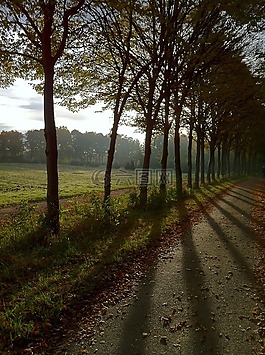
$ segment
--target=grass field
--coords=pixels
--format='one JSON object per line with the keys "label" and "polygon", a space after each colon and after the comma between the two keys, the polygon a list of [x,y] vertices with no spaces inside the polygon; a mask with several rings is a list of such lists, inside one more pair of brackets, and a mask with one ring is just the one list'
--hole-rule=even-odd
{"label": "grass field", "polygon": [[[20,204],[26,202],[32,202],[41,201],[46,199],[46,166],[42,164],[6,163],[0,163],[0,207],[4,207],[10,205]],[[96,168],[65,165],[59,165],[59,194],[60,198],[77,196],[87,194],[92,191],[103,191],[105,167],[103,166]],[[115,190],[125,188],[136,187],[139,180],[140,170],[131,171],[123,169],[113,169],[112,176],[112,189]],[[152,170],[150,174],[150,184],[159,184],[159,170]],[[170,183],[174,184],[174,171],[169,169],[168,174]],[[187,174],[183,174],[184,181]]]}
{"label": "grass field", "polygon": [[[46,196],[46,169],[45,165],[39,164],[18,164],[8,163],[10,164],[0,163],[0,207],[15,204],[19,204],[28,201],[38,201],[45,200]],[[103,191],[104,173],[104,167],[94,168],[59,165],[59,192],[60,198],[65,197],[70,197],[85,194],[94,190],[99,191]],[[117,189],[135,186],[136,180],[136,176],[134,172],[114,169],[112,179],[112,188]]]}

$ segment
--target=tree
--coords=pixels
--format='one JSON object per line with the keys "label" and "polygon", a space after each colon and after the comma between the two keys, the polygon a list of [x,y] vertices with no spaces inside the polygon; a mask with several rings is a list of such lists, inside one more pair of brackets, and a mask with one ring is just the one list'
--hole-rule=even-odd
{"label": "tree", "polygon": [[172,124],[169,119],[170,112],[171,98],[174,93],[172,84],[174,75],[176,71],[178,72],[180,57],[179,47],[183,47],[184,40],[181,37],[180,32],[184,29],[184,25],[186,18],[193,7],[186,6],[184,2],[166,1],[147,1],[143,6],[141,10],[141,14],[144,18],[138,18],[134,25],[141,44],[141,55],[137,65],[150,61],[149,68],[136,85],[134,100],[136,103],[136,110],[142,113],[143,117],[142,124],[145,129],[145,151],[143,163],[143,172],[140,184],[140,199],[143,206],[146,204],[147,199],[148,173],[150,164],[152,136],[154,132],[162,128],[164,133],[163,150],[163,154],[161,158],[161,166],[162,170],[161,179],[161,192],[165,191],[165,180],[168,155],[168,149],[169,131]]}
{"label": "tree", "polygon": [[20,132],[12,130],[13,131],[2,131],[0,134],[0,160],[4,162],[18,162],[23,160],[24,144],[23,138],[23,134]]}
{"label": "tree", "polygon": [[29,156],[29,160],[32,162],[36,163],[36,162],[40,163],[44,163],[45,161],[45,143],[44,130],[30,130],[25,133],[25,149],[27,153]]}
{"label": "tree", "polygon": [[[58,156],[56,130],[54,112],[54,77],[59,59],[62,57],[67,46],[67,41],[70,34],[72,34],[71,29],[79,24],[80,19],[76,17],[86,0],[73,1],[53,0],[36,0],[16,1],[2,0],[1,5],[1,26],[6,29],[5,37],[1,36],[0,49],[0,57],[9,56],[16,62],[20,76],[31,80],[32,79],[42,78],[44,82],[43,94],[44,94],[44,127],[46,146],[47,184],[47,224],[51,232],[58,235],[60,228],[59,221],[58,171],[57,166]],[[71,41],[75,41],[72,36]]]}
{"label": "tree", "polygon": [[110,196],[111,188],[111,174],[115,153],[117,137],[119,125],[125,110],[127,102],[136,83],[148,67],[148,64],[134,71],[131,70],[131,66],[135,63],[138,49],[137,38],[134,33],[133,28],[133,18],[139,6],[139,2],[132,0],[128,1],[122,0],[117,2],[111,1],[96,2],[91,9],[90,16],[87,20],[89,23],[83,36],[86,36],[85,45],[82,56],[82,61],[80,61],[80,53],[77,53],[80,64],[79,69],[82,75],[73,75],[73,68],[69,67],[66,74],[79,84],[74,90],[68,85],[61,84],[59,92],[66,91],[69,96],[62,102],[70,109],[75,110],[81,107],[83,108],[96,102],[100,101],[104,103],[104,109],[108,108],[112,110],[113,114],[113,123],[110,136],[105,173],[104,184],[104,200],[107,202]]}
{"label": "tree", "polygon": [[57,129],[58,145],[58,154],[59,162],[62,163],[68,163],[71,161],[72,153],[71,134],[69,130],[66,127],[62,126],[64,127],[60,127]]}

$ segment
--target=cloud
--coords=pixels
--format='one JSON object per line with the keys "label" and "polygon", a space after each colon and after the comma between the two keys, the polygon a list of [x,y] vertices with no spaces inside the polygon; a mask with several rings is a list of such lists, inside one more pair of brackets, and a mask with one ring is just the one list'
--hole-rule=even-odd
{"label": "cloud", "polygon": [[9,131],[13,129],[13,127],[11,126],[5,125],[7,124],[0,123],[0,132],[3,131]]}
{"label": "cloud", "polygon": [[18,105],[18,108],[20,108],[32,111],[36,111],[38,112],[43,111],[43,104],[42,99],[36,98],[29,98],[27,101],[29,102],[26,104],[22,104]]}
{"label": "cloud", "polygon": [[42,122],[44,121],[43,114],[41,115],[39,112],[35,113],[37,112],[33,113],[32,113],[30,118],[29,116],[29,119],[35,121]]}
{"label": "cloud", "polygon": [[9,99],[19,99],[19,98],[14,92],[12,87],[6,89],[0,88],[0,96],[3,97],[7,97]]}
{"label": "cloud", "polygon": [[80,113],[82,112],[74,113],[72,112],[67,110],[66,108],[61,107],[57,105],[56,105],[55,109],[55,113],[56,117],[61,118],[69,119],[70,120],[83,121],[87,119],[88,117],[86,113]]}
{"label": "cloud", "polygon": [[31,97],[33,93],[35,93],[31,87],[27,83],[20,79],[17,79],[15,83],[11,86],[7,88],[0,88],[0,95],[12,100],[20,100],[23,98],[28,97],[28,94],[31,93]]}

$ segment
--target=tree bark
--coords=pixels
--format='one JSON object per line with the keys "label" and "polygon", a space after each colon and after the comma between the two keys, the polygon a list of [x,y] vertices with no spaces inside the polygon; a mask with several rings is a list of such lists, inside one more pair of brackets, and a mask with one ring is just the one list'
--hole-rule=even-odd
{"label": "tree bark", "polygon": [[205,185],[205,141],[204,134],[205,136],[204,129],[204,125],[202,125],[201,137],[200,141],[201,151],[201,184],[204,185]]}
{"label": "tree bark", "polygon": [[227,151],[227,161],[226,159],[227,163],[227,172],[229,179],[231,175],[231,163],[230,159],[231,161],[230,156],[230,148],[228,148]]}
{"label": "tree bark", "polygon": [[161,162],[161,167],[160,186],[160,190],[161,194],[162,194],[166,193],[167,179],[167,167],[168,151],[168,147],[169,133],[170,127],[169,125],[165,125],[164,131],[163,142],[163,152]]}
{"label": "tree bark", "polygon": [[241,166],[241,153],[238,149],[237,151],[237,161],[236,172],[237,176],[240,176]]}
{"label": "tree bark", "polygon": [[220,179],[221,171],[221,145],[219,142],[218,146],[218,150],[217,165],[217,178]]}
{"label": "tree bark", "polygon": [[114,114],[114,118],[112,130],[111,132],[110,143],[108,151],[107,161],[106,166],[104,180],[104,202],[107,202],[110,196],[111,190],[111,175],[113,162],[114,158],[115,150],[117,135],[118,128],[120,116],[115,110]]}
{"label": "tree bark", "polygon": [[242,152],[242,158],[241,171],[241,175],[246,175],[247,173],[247,157],[246,150],[245,148]]}
{"label": "tree bark", "polygon": [[207,173],[207,180],[209,184],[210,182],[215,180],[215,146],[212,139],[211,138],[210,147],[210,153],[208,166]]}
{"label": "tree bark", "polygon": [[149,178],[149,170],[150,166],[151,148],[152,134],[153,126],[153,121],[151,117],[148,117],[146,121],[147,121],[145,137],[145,146],[144,157],[141,175],[140,178],[140,203],[142,207],[145,207],[147,203],[148,190]]}
{"label": "tree bark", "polygon": [[199,189],[199,185],[200,169],[201,151],[201,135],[198,127],[196,131],[197,135],[196,152],[196,161],[195,176],[194,187],[195,189]]}
{"label": "tree bark", "polygon": [[236,176],[237,172],[237,167],[238,155],[237,150],[235,147],[234,153],[233,168],[233,172]]}
{"label": "tree bark", "polygon": [[221,176],[224,178],[226,176],[227,168],[227,148],[224,142],[222,143],[221,156]]}
{"label": "tree bark", "polygon": [[167,166],[168,154],[168,150],[169,132],[171,127],[171,123],[169,123],[169,117],[170,97],[170,90],[168,90],[168,85],[165,100],[165,121],[164,126],[163,147],[163,151],[161,161],[161,166],[160,187],[160,191],[161,195],[165,194],[166,193],[167,181]]}
{"label": "tree bark", "polygon": [[189,129],[188,146],[188,188],[191,189],[192,189],[192,152],[193,136],[193,132],[194,122],[192,121],[191,120]]}
{"label": "tree bark", "polygon": [[179,103],[175,102],[175,132],[174,136],[175,154],[175,164],[176,184],[176,193],[178,198],[181,198],[183,194],[182,179],[181,161],[180,156],[180,123],[181,107],[177,104]]}
{"label": "tree bark", "polygon": [[58,160],[57,141],[54,111],[53,92],[54,70],[52,63],[46,63],[45,70],[44,97],[44,120],[45,126],[44,131],[46,143],[46,150],[47,182],[47,224],[52,233],[58,235],[60,231],[59,216],[59,203],[58,180]]}
{"label": "tree bark", "polygon": [[215,146],[212,142],[212,145],[210,147],[211,163],[211,177],[212,181],[215,181],[215,173],[216,175],[215,168]]}

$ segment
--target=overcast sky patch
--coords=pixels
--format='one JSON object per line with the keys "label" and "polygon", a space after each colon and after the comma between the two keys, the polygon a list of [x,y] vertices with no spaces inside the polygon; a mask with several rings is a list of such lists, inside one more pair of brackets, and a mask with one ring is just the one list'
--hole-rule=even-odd
{"label": "overcast sky patch", "polygon": [[29,118],[30,120],[34,121],[43,122],[44,120],[43,115],[39,112],[34,112],[34,113],[32,112]]}
{"label": "overcast sky patch", "polygon": [[88,119],[87,118],[87,114],[81,113],[79,112],[78,114],[67,110],[66,108],[58,106],[57,105],[55,111],[56,117],[60,118],[64,118],[74,120],[80,121]]}
{"label": "overcast sky patch", "polygon": [[43,110],[43,104],[41,100],[34,98],[33,99],[29,98],[28,101],[30,101],[26,104],[22,104],[18,105],[18,108],[27,109],[25,110],[35,111],[39,112]]}
{"label": "overcast sky patch", "polygon": [[14,94],[14,89],[15,88],[11,87],[6,89],[0,88],[0,95],[1,97],[5,97],[9,99],[17,99],[21,98],[15,93]]}
{"label": "overcast sky patch", "polygon": [[0,123],[0,132],[3,131],[8,131],[12,130],[12,127],[5,124]]}

